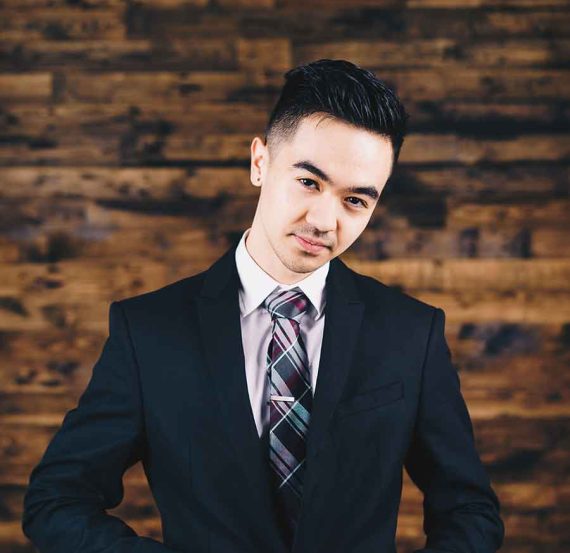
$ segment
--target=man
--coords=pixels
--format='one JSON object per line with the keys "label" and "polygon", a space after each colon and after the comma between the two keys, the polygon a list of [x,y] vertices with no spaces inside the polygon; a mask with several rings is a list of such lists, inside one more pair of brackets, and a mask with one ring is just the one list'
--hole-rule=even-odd
{"label": "man", "polygon": [[[76,408],[69,412],[31,476],[24,502],[23,531],[42,553],[88,552],[193,553],[393,553],[404,466],[424,495],[425,553],[486,553],[498,550],[505,536],[497,498],[475,449],[472,427],[444,334],[445,312],[354,271],[337,259],[364,231],[396,162],[404,138],[407,115],[397,96],[371,73],[343,60],[321,60],[292,70],[267,125],[265,142],[255,136],[251,145],[251,181],[261,192],[251,228],[210,269],[145,294],[110,303],[109,335],[89,383]],[[125,522],[105,512],[122,502],[124,470],[141,460],[161,516],[164,544],[137,535]]]}

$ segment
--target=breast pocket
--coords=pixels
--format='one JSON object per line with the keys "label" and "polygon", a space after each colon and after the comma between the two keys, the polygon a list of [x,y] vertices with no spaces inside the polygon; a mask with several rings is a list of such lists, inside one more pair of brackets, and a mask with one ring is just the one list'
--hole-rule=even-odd
{"label": "breast pocket", "polygon": [[364,411],[375,409],[402,399],[404,396],[403,383],[400,379],[390,383],[382,385],[350,397],[340,402],[337,407],[336,412],[337,419],[341,419],[347,416]]}

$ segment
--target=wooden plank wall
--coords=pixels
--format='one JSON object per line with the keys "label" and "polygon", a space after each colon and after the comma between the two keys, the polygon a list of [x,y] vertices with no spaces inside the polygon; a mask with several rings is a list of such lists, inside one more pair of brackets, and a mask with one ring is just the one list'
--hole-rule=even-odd
{"label": "wooden plank wall", "polygon": [[[261,132],[289,67],[323,57],[348,59],[369,69],[395,87],[412,115],[410,132],[398,166],[365,233],[342,258],[353,267],[447,310],[447,337],[474,425],[477,445],[500,498],[508,532],[504,552],[533,553],[568,551],[570,514],[570,403],[570,261],[568,155],[570,7],[564,0],[191,0],[2,0],[0,4],[0,547],[6,553],[33,551],[20,529],[21,505],[28,476],[61,421],[85,387],[106,335],[110,301],[147,291],[205,269],[237,238],[253,218],[258,190],[249,184],[249,143]],[[160,539],[160,521],[139,464],[126,474],[125,502],[114,511],[142,534]],[[406,475],[398,529],[399,552],[423,546],[421,496]]]}

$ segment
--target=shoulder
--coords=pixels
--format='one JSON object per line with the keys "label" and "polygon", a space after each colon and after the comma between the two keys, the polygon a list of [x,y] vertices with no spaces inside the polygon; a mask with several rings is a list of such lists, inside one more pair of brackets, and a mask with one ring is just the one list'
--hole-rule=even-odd
{"label": "shoulder", "polygon": [[119,304],[126,313],[132,317],[145,316],[150,315],[154,317],[158,315],[163,315],[167,317],[174,314],[179,311],[190,307],[191,300],[198,294],[203,282],[206,271],[174,281],[159,288],[135,295],[125,297],[111,302],[114,304]]}
{"label": "shoulder", "polygon": [[405,292],[399,287],[388,285],[381,281],[371,276],[359,273],[347,267],[353,277],[358,290],[367,310],[372,313],[379,312],[393,316],[399,320],[417,321],[422,320],[430,322],[439,308],[439,307],[419,299]]}
{"label": "shoulder", "polygon": [[388,285],[380,280],[371,276],[359,273],[349,268],[350,273],[364,307],[364,315],[366,323],[363,328],[370,332],[371,340],[379,339],[377,331],[397,350],[424,351],[433,333],[443,334],[444,330],[445,312],[439,307],[419,299],[397,287]]}

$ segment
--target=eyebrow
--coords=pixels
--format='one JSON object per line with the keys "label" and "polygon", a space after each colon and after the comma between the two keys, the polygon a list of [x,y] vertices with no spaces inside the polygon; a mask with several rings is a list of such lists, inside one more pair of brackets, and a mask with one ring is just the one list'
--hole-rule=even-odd
{"label": "eyebrow", "polygon": [[[330,184],[332,180],[327,174],[308,160],[303,160],[293,164],[292,167],[297,168],[304,169],[312,173],[322,180]],[[373,186],[351,186],[344,189],[345,191],[356,194],[361,194],[367,196],[373,200],[377,200],[379,197],[379,191]]]}

